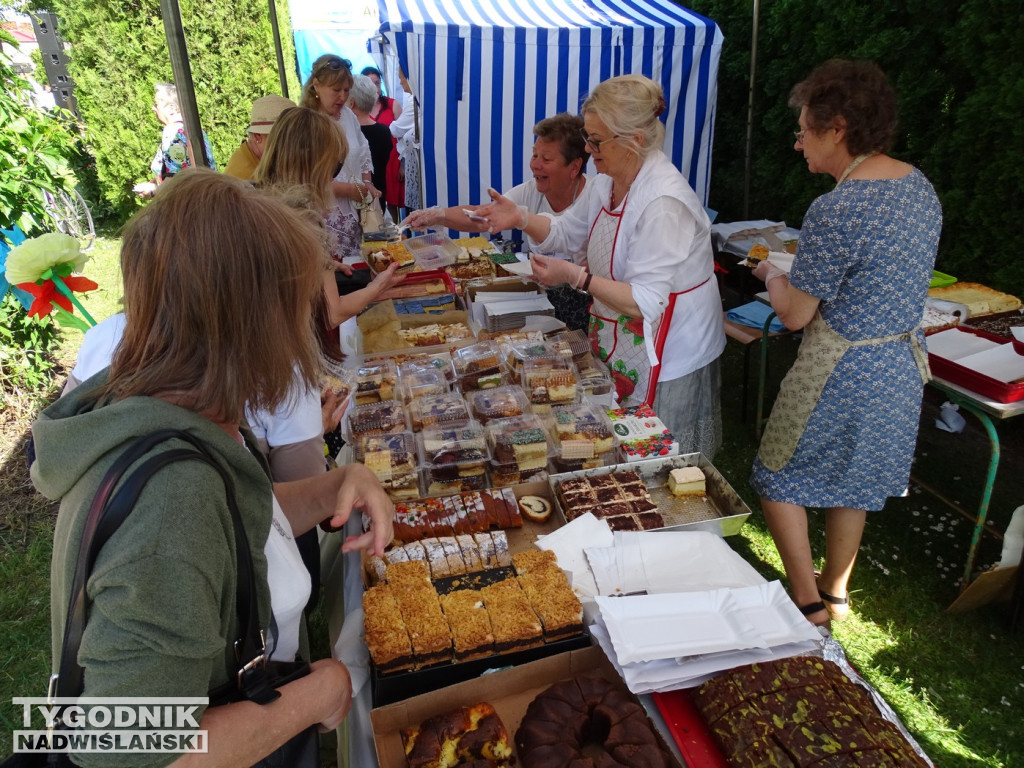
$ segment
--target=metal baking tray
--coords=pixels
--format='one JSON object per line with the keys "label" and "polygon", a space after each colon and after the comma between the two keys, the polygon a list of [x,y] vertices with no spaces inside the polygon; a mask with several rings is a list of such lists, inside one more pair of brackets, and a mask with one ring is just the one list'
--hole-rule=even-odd
{"label": "metal baking tray", "polygon": [[[591,477],[629,470],[637,472],[665,521],[665,527],[657,530],[700,530],[728,536],[737,534],[751,513],[750,509],[712,463],[701,452],[618,464],[581,471],[550,475],[548,480],[558,513],[564,524],[565,516],[557,495],[558,484],[563,480],[574,477]],[[705,473],[707,496],[679,498],[672,495],[667,487],[667,478],[672,469],[686,466],[697,466]]]}

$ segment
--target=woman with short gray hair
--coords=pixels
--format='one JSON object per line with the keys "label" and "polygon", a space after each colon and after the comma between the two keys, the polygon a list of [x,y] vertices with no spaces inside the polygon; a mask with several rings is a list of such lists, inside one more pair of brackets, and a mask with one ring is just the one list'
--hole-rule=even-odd
{"label": "woman with short gray hair", "polygon": [[[159,185],[183,169],[191,166],[191,160],[188,153],[187,142],[176,86],[172,83],[160,82],[154,85],[154,100],[153,111],[163,127],[161,141],[150,166],[153,176],[152,181],[136,184],[133,189],[136,194],[144,198],[152,197]],[[216,170],[212,149],[207,135],[203,131],[203,138],[206,154],[212,169]]]}
{"label": "woman with short gray hair", "polygon": [[386,195],[386,169],[393,146],[392,136],[388,128],[374,120],[371,113],[378,99],[377,89],[371,78],[365,75],[355,75],[351,89],[349,107],[358,119],[361,131],[369,144],[373,167],[371,180],[374,187],[381,191],[381,199]]}

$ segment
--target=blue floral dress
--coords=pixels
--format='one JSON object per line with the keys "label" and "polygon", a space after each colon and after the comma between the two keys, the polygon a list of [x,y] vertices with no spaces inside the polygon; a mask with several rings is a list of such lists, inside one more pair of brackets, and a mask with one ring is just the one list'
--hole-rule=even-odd
{"label": "blue floral dress", "polygon": [[[916,440],[923,388],[920,351],[923,335],[919,328],[941,229],[941,208],[936,194],[924,175],[915,169],[903,178],[887,180],[848,180],[814,201],[805,218],[789,283],[822,300],[813,323],[844,345],[818,392],[803,391],[796,371],[808,345],[806,332],[798,358],[783,384],[752,472],[751,483],[760,496],[769,500],[820,508],[843,507],[880,511],[888,497],[902,494],[907,486]],[[787,460],[771,462],[772,422],[781,423],[795,404],[803,402],[810,413]]]}

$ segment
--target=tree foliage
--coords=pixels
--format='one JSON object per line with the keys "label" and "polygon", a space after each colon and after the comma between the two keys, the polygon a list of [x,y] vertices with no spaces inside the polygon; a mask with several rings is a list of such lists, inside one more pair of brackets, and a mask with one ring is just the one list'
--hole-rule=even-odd
{"label": "tree foliage", "polygon": [[835,183],[828,177],[810,174],[792,146],[797,114],[787,106],[789,90],[818,64],[831,57],[874,59],[887,73],[900,95],[900,133],[893,155],[920,168],[935,186],[943,205],[944,225],[939,254],[940,270],[1024,296],[1024,264],[1016,255],[1016,224],[1023,203],[1020,170],[1024,161],[1024,29],[1019,21],[1024,11],[1022,0],[916,0],[887,4],[842,0],[824,4],[813,0],[779,0],[759,5],[749,210],[744,212],[744,181],[752,28],[752,3],[733,0],[686,0],[685,5],[719,22],[726,37],[721,59],[710,204],[724,221],[763,217],[799,226],[808,204]]}
{"label": "tree foliage", "polygon": [[[103,198],[125,218],[138,206],[131,190],[135,183],[149,179],[149,163],[160,140],[161,127],[152,110],[154,83],[173,80],[159,0],[39,0],[38,7],[45,6],[57,15],[59,36],[71,44],[70,73],[75,83],[78,105],[96,161],[96,170]],[[204,130],[210,138],[217,163],[222,167],[244,136],[252,101],[267,93],[280,93],[267,0],[181,0],[180,6],[199,112]],[[295,59],[291,48],[286,1],[277,1],[286,66]],[[288,87],[295,88],[294,74]],[[293,100],[298,91],[290,90]]]}
{"label": "tree foliage", "polygon": [[[76,138],[69,128],[73,125],[66,113],[41,111],[32,105],[32,92],[29,83],[17,74],[9,58],[0,52],[0,145],[0,229],[10,229],[17,223],[28,236],[48,231],[49,225],[44,206],[43,191],[70,190],[74,188],[74,178],[69,162],[76,154]],[[0,42],[13,46],[16,41],[6,32],[0,29]]]}

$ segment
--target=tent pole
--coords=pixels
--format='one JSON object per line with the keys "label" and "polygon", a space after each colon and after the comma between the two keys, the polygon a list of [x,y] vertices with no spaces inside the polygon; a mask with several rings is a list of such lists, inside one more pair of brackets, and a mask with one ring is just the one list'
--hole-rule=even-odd
{"label": "tent pole", "polygon": [[276,0],[268,0],[269,14],[273,35],[281,93],[285,98],[289,97],[280,32],[276,6]]}
{"label": "tent pole", "polygon": [[[179,6],[177,0],[160,0],[160,5],[176,89],[178,93],[179,105],[184,121],[188,154],[192,167],[211,167],[211,158],[206,157],[206,149],[201,126]],[[199,137],[198,145],[193,141],[193,137]]]}
{"label": "tent pole", "polygon": [[753,7],[751,58],[749,85],[746,146],[744,174],[743,220],[749,219],[751,173],[752,157],[752,144],[754,109],[755,79],[756,69],[757,44],[759,20],[759,0],[754,0]]}

